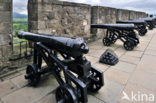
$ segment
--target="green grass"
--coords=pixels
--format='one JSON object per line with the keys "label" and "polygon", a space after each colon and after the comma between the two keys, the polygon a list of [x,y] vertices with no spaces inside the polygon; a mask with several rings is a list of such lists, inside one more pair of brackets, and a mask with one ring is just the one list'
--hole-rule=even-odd
{"label": "green grass", "polygon": [[13,18],[13,24],[16,23],[27,24],[28,20],[28,18]]}
{"label": "green grass", "polygon": [[[19,31],[23,31],[27,32],[28,30],[28,19],[26,18],[13,18],[13,28],[15,35],[13,37],[13,54],[11,58],[15,58],[19,56],[20,54],[20,46],[21,48],[21,55],[24,55],[26,52],[26,47],[27,45],[28,46],[27,51],[28,52],[32,51],[31,50],[31,48],[29,48],[29,44],[27,40],[18,38],[17,35],[17,34]],[[26,42],[28,43],[26,46]]]}
{"label": "green grass", "polygon": [[17,38],[19,37],[15,37],[13,38],[18,40],[18,42],[26,42],[28,40],[22,39]]}
{"label": "green grass", "polygon": [[28,18],[13,18],[13,29],[15,33],[15,37],[17,35],[18,31],[26,31],[27,33],[28,29]]}
{"label": "green grass", "polygon": [[19,39],[18,37],[14,37],[14,40],[18,40],[16,41],[19,43],[17,43],[14,41],[13,42],[14,46],[19,46],[20,44],[20,42],[27,42],[27,40],[23,39]]}
{"label": "green grass", "polygon": [[[14,39],[13,43],[14,45],[12,46],[16,47],[20,46],[20,42],[27,42],[27,40],[23,39],[19,39],[17,36],[18,32],[21,31],[26,31],[27,33],[28,29],[28,18],[13,18],[13,29],[15,33],[14,37],[12,38]],[[24,43],[21,44],[24,45]]]}

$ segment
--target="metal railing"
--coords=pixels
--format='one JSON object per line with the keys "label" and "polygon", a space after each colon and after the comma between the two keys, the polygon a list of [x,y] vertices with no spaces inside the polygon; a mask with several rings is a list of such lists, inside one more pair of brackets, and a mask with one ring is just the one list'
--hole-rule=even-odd
{"label": "metal railing", "polygon": [[20,41],[22,42],[14,43],[13,44],[12,57],[11,56],[10,61],[18,60],[19,59],[26,58],[26,59],[31,57],[33,54],[33,50],[34,49],[30,48],[29,43],[28,41]]}

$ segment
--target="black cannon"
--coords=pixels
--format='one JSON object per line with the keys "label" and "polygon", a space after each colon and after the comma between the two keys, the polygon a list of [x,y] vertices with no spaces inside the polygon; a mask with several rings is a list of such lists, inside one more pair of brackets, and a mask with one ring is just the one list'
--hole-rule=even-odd
{"label": "black cannon", "polygon": [[156,26],[156,17],[153,17],[154,25],[155,28]]}
{"label": "black cannon", "polygon": [[[79,38],[70,38],[51,35],[43,34],[37,34],[26,32],[22,32],[21,30],[18,35],[19,38],[23,38],[28,40],[34,42],[34,55],[33,64],[28,66],[26,70],[26,73],[25,78],[30,82],[28,83],[32,86],[36,86],[39,82],[42,74],[48,73],[51,72],[54,76],[58,82],[60,86],[57,88],[56,93],[56,101],[59,103],[79,103],[79,102],[83,103],[87,103],[88,100],[87,95],[87,91],[93,92],[97,92],[104,84],[103,76],[103,72],[93,66],[91,66],[91,63],[82,55],[88,53],[89,50],[87,46],[83,39]],[[47,66],[48,67],[42,67],[43,59]]]}
{"label": "black cannon", "polygon": [[139,39],[134,30],[135,28],[136,30],[136,26],[133,24],[92,24],[91,27],[94,28],[107,29],[106,35],[103,39],[103,43],[105,46],[109,46],[114,43],[115,43],[117,39],[120,39],[123,43],[124,41],[124,48],[127,50],[133,50],[133,48],[139,44]]}
{"label": "black cannon", "polygon": [[153,30],[154,27],[155,29],[155,19],[150,17],[146,17],[148,18],[141,18],[138,20],[142,20],[146,21],[147,25],[149,29],[149,30]]}
{"label": "black cannon", "polygon": [[146,22],[143,20],[123,20],[125,21],[121,20],[116,22],[117,23],[129,24],[133,24],[137,27],[136,30],[137,30],[139,35],[142,36],[144,36],[147,32],[146,26],[147,26]]}

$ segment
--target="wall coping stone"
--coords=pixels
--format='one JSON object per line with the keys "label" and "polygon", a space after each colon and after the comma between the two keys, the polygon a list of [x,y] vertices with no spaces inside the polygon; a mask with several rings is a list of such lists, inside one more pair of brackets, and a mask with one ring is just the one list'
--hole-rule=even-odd
{"label": "wall coping stone", "polygon": [[45,1],[39,1],[38,4],[43,4],[41,5],[48,4],[52,5],[50,4],[55,5],[68,6],[76,7],[74,6],[79,7],[90,7],[92,6],[88,4],[78,3],[71,2],[63,1],[53,1],[53,0],[49,2]]}

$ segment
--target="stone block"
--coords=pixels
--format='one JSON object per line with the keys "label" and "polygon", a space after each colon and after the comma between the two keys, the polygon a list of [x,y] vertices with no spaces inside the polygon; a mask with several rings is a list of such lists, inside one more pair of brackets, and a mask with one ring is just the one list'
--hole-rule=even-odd
{"label": "stone block", "polygon": [[147,89],[152,91],[156,91],[156,82],[151,82],[156,80],[156,75],[148,72],[147,71],[139,70],[137,69],[133,74],[130,79],[129,82],[133,84],[141,86]]}
{"label": "stone block", "polygon": [[[119,58],[126,53],[126,50],[124,48],[120,48],[120,47],[116,49],[115,48],[115,52]],[[117,44],[117,43],[116,42],[116,44]]]}
{"label": "stone block", "polygon": [[0,2],[0,11],[3,11],[4,13],[8,11],[11,11],[12,7],[12,3],[10,2],[2,2],[4,3]]}
{"label": "stone block", "polygon": [[87,59],[93,64],[97,62],[98,62],[98,58],[91,56],[86,56]]}
{"label": "stone block", "polygon": [[32,3],[29,2],[33,0],[27,0],[29,1],[28,4],[28,15],[29,13],[28,18],[28,22],[31,21],[37,21],[38,19],[38,12],[37,8],[38,10],[38,5],[34,3],[30,4]]}
{"label": "stone block", "polygon": [[119,83],[123,85],[126,85],[130,76],[131,75],[125,72],[120,71],[120,70],[109,68],[104,74],[105,78],[109,80],[111,80],[115,82]]}
{"label": "stone block", "polygon": [[0,3],[6,3],[10,2],[11,4],[12,0],[0,0]]}
{"label": "stone block", "polygon": [[156,51],[154,50],[146,50],[145,53],[147,55],[151,55],[156,56]]}
{"label": "stone block", "polygon": [[39,30],[44,29],[46,29],[47,26],[45,21],[38,21],[38,28]]}
{"label": "stone block", "polygon": [[130,11],[128,10],[121,9],[117,9],[117,20],[129,20],[130,18]]}
{"label": "stone block", "polygon": [[126,62],[131,63],[136,65],[140,62],[140,58],[136,57],[128,56],[129,55],[124,55],[122,56],[121,56],[120,60]]}
{"label": "stone block", "polygon": [[119,62],[117,65],[113,66],[111,66],[111,68],[123,71],[123,72],[130,73],[130,74],[136,69],[136,65],[134,64],[129,63],[120,61]]}
{"label": "stone block", "polygon": [[12,24],[9,22],[5,22],[3,23],[4,22],[0,23],[0,32],[1,30],[0,35],[3,34],[7,34],[8,35],[12,33]]}
{"label": "stone block", "polygon": [[93,66],[97,67],[99,69],[104,72],[108,70],[109,66],[105,64],[102,64],[98,62],[94,63]]}
{"label": "stone block", "polygon": [[122,99],[124,95],[123,96],[123,92],[121,92],[120,97],[119,95],[118,99],[116,103],[136,103],[140,102],[138,103],[144,102],[149,103],[154,103],[154,101],[148,101],[150,102],[146,101],[146,100],[145,96],[143,99],[144,99],[142,102],[141,97],[140,100],[136,97],[137,100],[135,101],[134,99],[132,102],[132,93],[135,94],[139,94],[140,97],[141,95],[141,94],[145,94],[149,96],[149,95],[153,94],[151,95],[155,95],[154,91],[151,91],[141,86],[136,85],[134,84],[128,83],[124,89],[123,91],[127,94],[130,99],[130,101],[126,99]]}
{"label": "stone block", "polygon": [[3,45],[1,51],[2,49],[2,54],[3,60],[1,61],[6,61],[7,62],[9,58],[11,51],[11,46],[7,45]]}
{"label": "stone block", "polygon": [[130,19],[129,17],[130,20],[137,19],[137,12],[134,11],[130,11],[130,17],[129,15]]}
{"label": "stone block", "polygon": [[19,88],[21,88],[27,85],[27,81],[24,77],[24,75],[19,75],[21,76],[18,76],[10,80]]}
{"label": "stone block", "polygon": [[38,22],[36,21],[29,21],[28,24],[28,29],[32,31],[33,30],[38,30]]}
{"label": "stone block", "polygon": [[38,87],[35,88],[31,87],[25,87],[6,96],[2,98],[3,103],[32,103],[36,102],[42,98],[46,95],[54,90],[59,85],[56,82],[55,78],[51,76],[44,78],[42,78],[42,84],[39,84]]}
{"label": "stone block", "polygon": [[18,88],[9,80],[7,80],[3,82],[0,82],[0,98],[4,97],[10,93],[16,90]]}
{"label": "stone block", "polygon": [[153,74],[156,74],[156,69],[155,68],[156,64],[156,60],[155,56],[151,55],[144,55],[141,60],[137,67],[138,70],[142,70]]}
{"label": "stone block", "polygon": [[93,95],[103,101],[107,103],[117,103],[115,102],[120,94],[124,87],[124,86],[118,83],[114,82],[110,80],[105,79],[105,86],[100,89],[98,93],[94,94]]}
{"label": "stone block", "polygon": [[141,51],[130,51],[125,54],[126,55],[136,57],[141,58],[143,54],[143,52]]}

